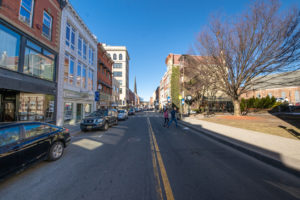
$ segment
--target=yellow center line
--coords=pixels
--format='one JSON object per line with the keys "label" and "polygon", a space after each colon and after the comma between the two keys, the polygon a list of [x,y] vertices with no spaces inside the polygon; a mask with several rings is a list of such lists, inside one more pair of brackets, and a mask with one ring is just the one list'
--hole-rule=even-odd
{"label": "yellow center line", "polygon": [[[156,159],[157,159],[162,179],[167,200],[174,200],[174,197],[170,184],[166,171],[163,161],[156,139],[155,135],[153,131],[149,117],[147,117],[147,121],[149,126],[150,138],[150,143],[154,142],[154,149],[155,147],[154,155],[152,154],[153,157],[155,157],[155,152],[156,154]],[[153,144],[151,144],[151,148],[153,148]],[[156,173],[155,170],[154,168],[154,173]],[[160,181],[159,183],[159,188],[160,186]],[[155,163],[156,165],[156,162]],[[155,175],[156,177],[156,174]]]}

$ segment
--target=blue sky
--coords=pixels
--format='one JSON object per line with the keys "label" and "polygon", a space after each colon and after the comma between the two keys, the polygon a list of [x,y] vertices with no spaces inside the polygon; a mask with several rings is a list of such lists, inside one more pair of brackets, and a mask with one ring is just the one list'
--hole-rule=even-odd
{"label": "blue sky", "polygon": [[[136,75],[137,82],[138,94],[147,101],[159,84],[161,78],[166,70],[165,59],[169,53],[182,54],[188,53],[195,41],[197,35],[203,26],[207,25],[211,15],[217,12],[221,12],[230,15],[237,14],[245,10],[251,0],[172,0],[70,0],[72,5],[87,25],[93,34],[97,36],[99,42],[111,45],[126,46],[130,56],[130,69],[129,76],[130,82],[129,86],[133,91],[134,79]],[[281,0],[283,7],[288,7],[292,5],[300,5],[299,0]]]}

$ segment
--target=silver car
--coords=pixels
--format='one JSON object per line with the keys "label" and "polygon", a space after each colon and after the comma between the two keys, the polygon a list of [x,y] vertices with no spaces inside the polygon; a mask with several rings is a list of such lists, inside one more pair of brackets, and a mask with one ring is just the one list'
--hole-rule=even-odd
{"label": "silver car", "polygon": [[124,120],[128,119],[128,114],[126,110],[118,110],[118,120]]}

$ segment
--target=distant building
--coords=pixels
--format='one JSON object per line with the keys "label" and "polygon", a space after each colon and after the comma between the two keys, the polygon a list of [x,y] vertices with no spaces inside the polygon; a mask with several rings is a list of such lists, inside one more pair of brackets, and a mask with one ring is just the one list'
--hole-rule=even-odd
{"label": "distant building", "polygon": [[96,109],[95,96],[95,92],[97,88],[97,40],[71,5],[69,2],[62,11],[60,46],[59,63],[60,67],[58,71],[58,114],[57,112],[58,125],[62,125],[65,123],[69,123],[73,124],[82,120],[87,115],[88,115]]}
{"label": "distant building", "polygon": [[118,96],[120,96],[119,92],[120,88],[119,82],[113,77],[112,78],[112,102],[111,106],[115,108],[119,106],[120,101],[120,97]]}
{"label": "distant building", "polygon": [[246,98],[244,99],[255,97],[260,98],[268,96],[270,97],[274,96],[275,98],[279,98],[288,99],[289,103],[293,104],[298,103],[300,102],[300,70],[297,71],[284,73],[276,74],[269,75],[261,79],[257,79],[253,80],[256,81],[247,92],[241,95],[241,98]]}
{"label": "distant building", "polygon": [[130,100],[129,99],[129,62],[130,58],[126,47],[124,46],[109,46],[105,44],[103,44],[104,49],[106,50],[111,57],[114,62],[112,70],[113,74],[114,79],[115,78],[119,81],[120,85],[120,98],[121,102],[118,106],[128,106]]}
{"label": "distant building", "polygon": [[110,107],[112,102],[112,69],[113,61],[107,52],[103,47],[101,43],[98,43],[98,54],[97,52],[98,57],[98,61],[97,66],[98,64],[97,71],[97,89],[100,93],[100,99],[97,103],[97,109]]}
{"label": "distant building", "polygon": [[56,71],[59,69],[56,60],[58,58],[60,38],[60,30],[61,14],[63,6],[63,1],[59,0],[38,1],[30,0],[1,0],[0,3],[0,122],[5,121],[42,121],[55,123],[56,119],[57,105],[57,78]]}

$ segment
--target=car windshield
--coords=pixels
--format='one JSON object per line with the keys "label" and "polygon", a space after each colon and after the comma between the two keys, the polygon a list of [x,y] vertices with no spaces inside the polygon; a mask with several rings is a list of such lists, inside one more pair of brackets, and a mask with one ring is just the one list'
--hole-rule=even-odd
{"label": "car windshield", "polygon": [[123,110],[118,110],[118,113],[125,113],[125,111]]}
{"label": "car windshield", "polygon": [[107,116],[107,112],[108,114],[107,110],[99,110],[94,112],[87,116],[90,117],[96,117],[103,116]]}

